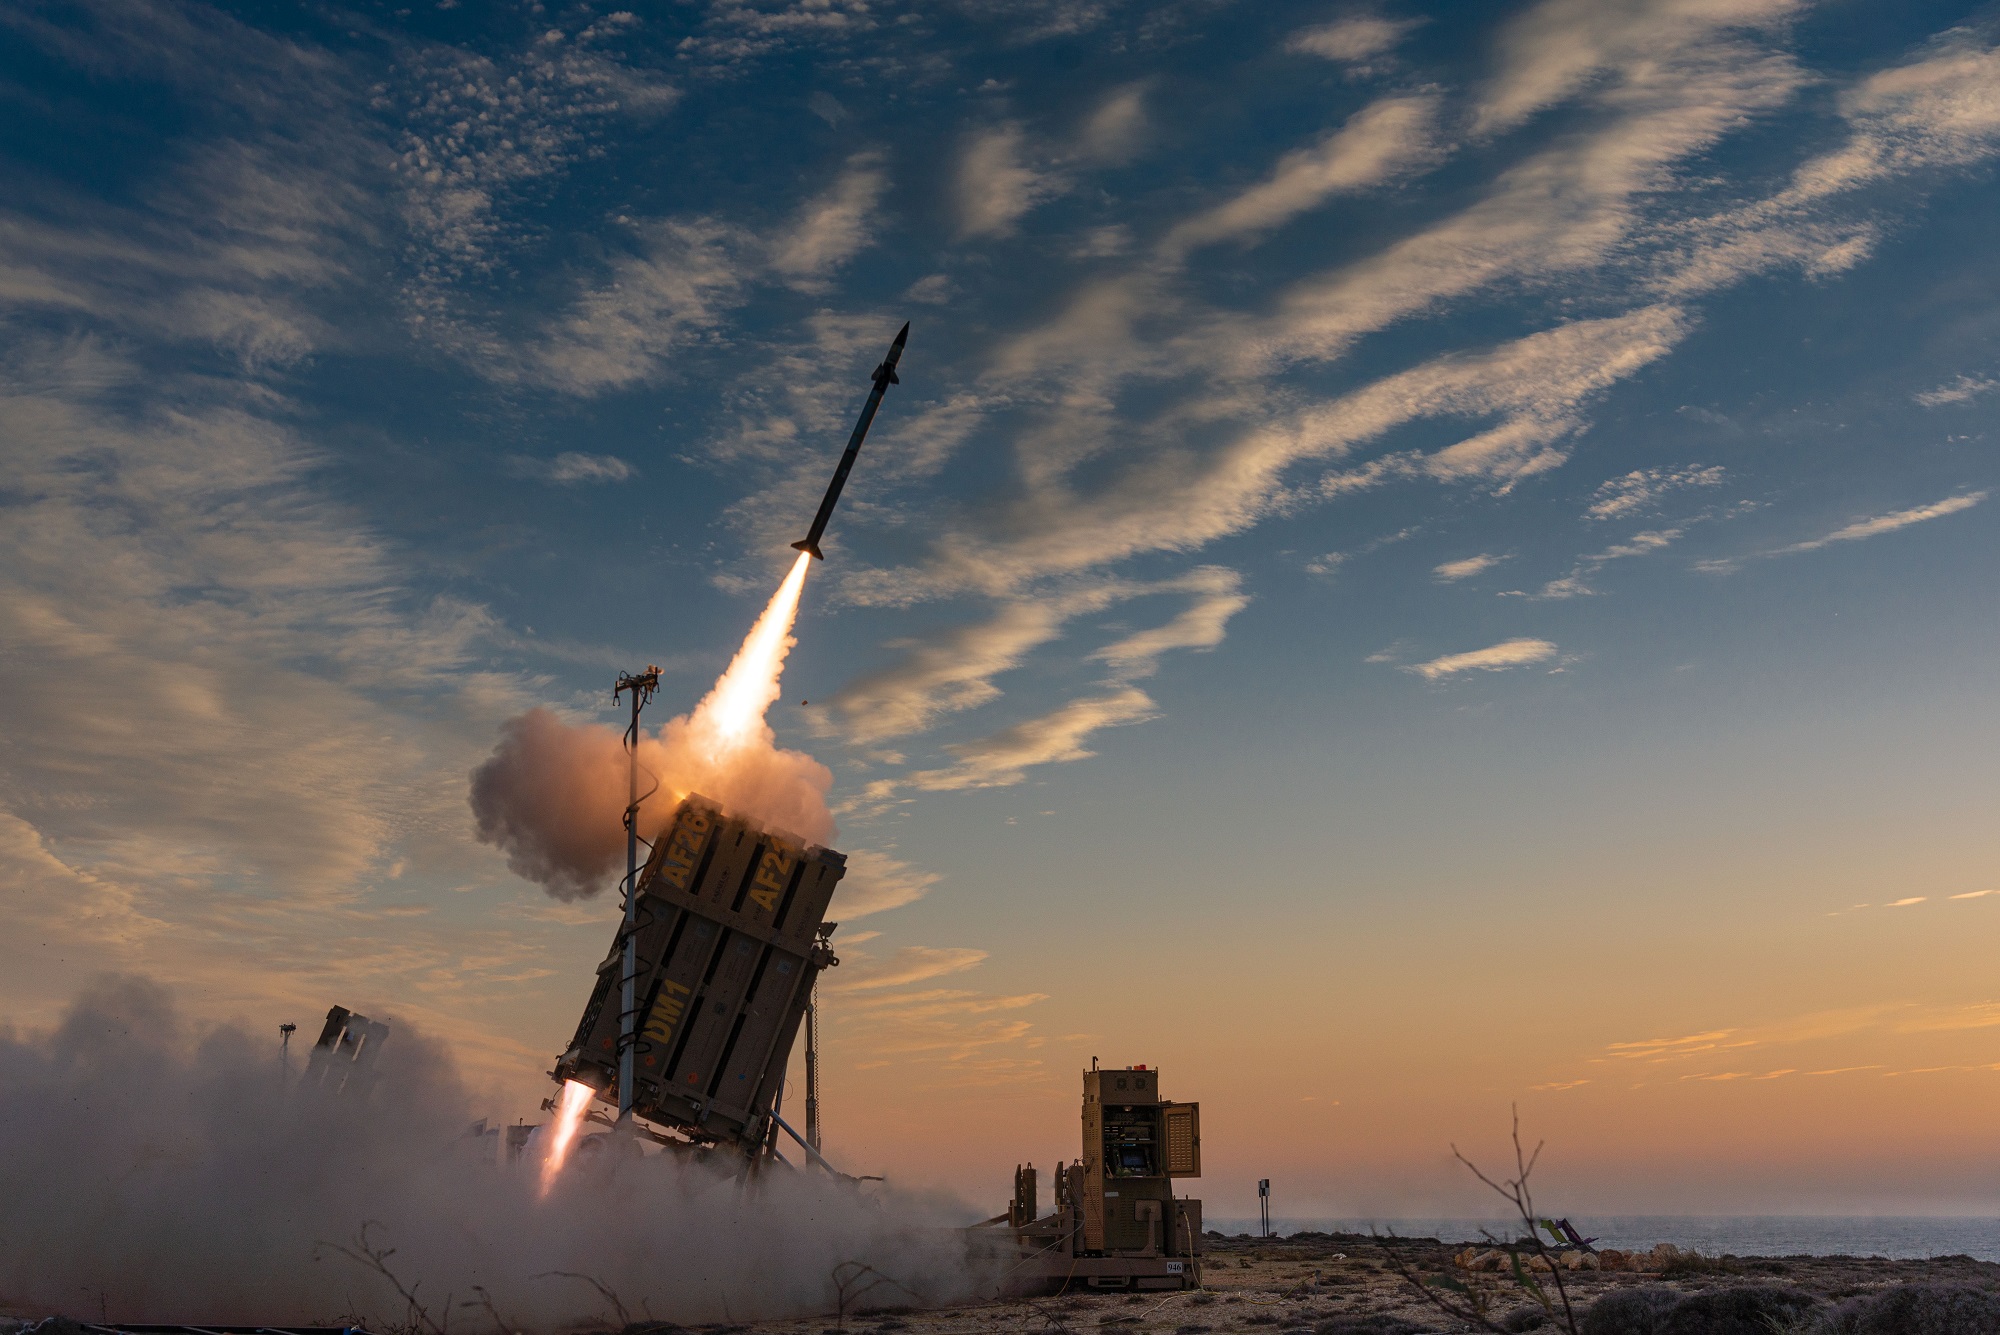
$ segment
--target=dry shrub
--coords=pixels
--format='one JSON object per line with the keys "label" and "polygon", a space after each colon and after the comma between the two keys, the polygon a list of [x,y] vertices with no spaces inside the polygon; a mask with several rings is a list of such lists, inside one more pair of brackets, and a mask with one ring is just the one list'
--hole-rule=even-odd
{"label": "dry shrub", "polygon": [[2000,1295],[1988,1290],[1958,1285],[1905,1285],[1850,1299],[1820,1318],[1811,1329],[1812,1335],[1989,1335],[2000,1330]]}
{"label": "dry shrub", "polygon": [[1657,1326],[1657,1335],[1766,1335],[1800,1328],[1818,1304],[1813,1296],[1795,1289],[1763,1285],[1708,1290],[1686,1298],[1662,1315]]}
{"label": "dry shrub", "polygon": [[1659,1317],[1679,1303],[1681,1296],[1677,1291],[1659,1286],[1647,1286],[1620,1290],[1601,1297],[1585,1312],[1580,1324],[1581,1335],[1657,1335]]}
{"label": "dry shrub", "polygon": [[1818,1302],[1810,1295],[1798,1290],[1762,1285],[1712,1289],[1688,1297],[1662,1285],[1637,1288],[1606,1295],[1587,1312],[1580,1326],[1581,1335],[1775,1335],[1805,1329]]}

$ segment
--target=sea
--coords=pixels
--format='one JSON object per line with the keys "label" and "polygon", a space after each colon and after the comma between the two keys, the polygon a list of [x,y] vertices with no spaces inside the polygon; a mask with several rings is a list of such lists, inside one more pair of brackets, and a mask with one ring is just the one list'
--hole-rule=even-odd
{"label": "sea", "polygon": [[[1730,1254],[1742,1256],[1831,1255],[1912,1259],[1963,1255],[1986,1261],[2000,1261],[2000,1218],[1858,1216],[1571,1216],[1570,1223],[1599,1246],[1643,1251],[1662,1241],[1710,1256]],[[1272,1230],[1281,1236],[1298,1232],[1379,1233],[1472,1242],[1487,1236],[1508,1241],[1521,1234],[1519,1220],[1453,1218],[1333,1219],[1273,1218]],[[1227,1234],[1257,1233],[1257,1220],[1209,1219],[1204,1227]]]}

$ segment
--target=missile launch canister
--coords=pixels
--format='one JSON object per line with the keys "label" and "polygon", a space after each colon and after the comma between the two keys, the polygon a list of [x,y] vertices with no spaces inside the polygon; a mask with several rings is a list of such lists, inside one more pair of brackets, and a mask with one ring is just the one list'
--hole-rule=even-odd
{"label": "missile launch canister", "polygon": [[[640,1119],[700,1143],[729,1145],[754,1158],[772,1138],[772,1123],[793,1044],[819,971],[837,964],[824,915],[846,865],[843,855],[729,814],[704,797],[689,795],[657,840],[639,881],[636,944],[638,1018],[632,1109]],[[575,1035],[551,1076],[590,1084],[604,1102],[617,1104],[621,930],[603,964]]]}
{"label": "missile launch canister", "polygon": [[873,387],[866,400],[856,425],[806,537],[791,546],[817,559],[824,559],[819,543],[888,386],[900,382],[895,370],[906,343],[910,327],[907,321],[892,343],[883,361],[872,374]]}

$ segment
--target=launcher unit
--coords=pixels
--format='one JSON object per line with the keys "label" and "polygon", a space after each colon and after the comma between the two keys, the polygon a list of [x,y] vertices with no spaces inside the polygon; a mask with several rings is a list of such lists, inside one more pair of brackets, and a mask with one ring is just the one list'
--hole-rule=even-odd
{"label": "launcher unit", "polygon": [[[697,1144],[729,1145],[754,1158],[772,1147],[779,1096],[793,1043],[818,972],[838,963],[827,940],[836,926],[822,920],[845,869],[845,856],[724,813],[714,802],[692,794],[682,802],[652,851],[639,880],[635,925],[638,1029],[634,1064],[634,1115]],[[575,1079],[594,1087],[599,1098],[617,1106],[620,977],[624,944],[621,931],[602,965],[572,1044],[551,1073],[558,1082]]]}
{"label": "launcher unit", "polygon": [[365,1099],[376,1079],[375,1063],[390,1032],[389,1026],[336,1005],[331,1007],[321,1034],[309,1054],[304,1084],[348,1097]]}
{"label": "launcher unit", "polygon": [[1055,1212],[1039,1216],[1038,1175],[1032,1164],[1017,1168],[1014,1198],[1008,1211],[973,1230],[981,1251],[994,1251],[1003,1225],[1012,1241],[996,1249],[1018,1256],[1010,1270],[1013,1284],[1024,1289],[1174,1289],[1199,1286],[1199,1258],[1204,1250],[1200,1200],[1174,1197],[1173,1180],[1200,1176],[1199,1104],[1169,1102],[1160,1097],[1158,1071],[1144,1066],[1102,1070],[1094,1066],[1083,1074],[1082,1158],[1054,1170]]}

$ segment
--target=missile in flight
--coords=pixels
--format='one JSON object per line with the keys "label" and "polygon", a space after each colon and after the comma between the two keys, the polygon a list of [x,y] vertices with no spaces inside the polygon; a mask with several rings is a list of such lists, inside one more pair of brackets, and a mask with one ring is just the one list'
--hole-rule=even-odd
{"label": "missile in flight", "polygon": [[824,559],[819,543],[887,388],[900,382],[895,370],[906,343],[910,327],[907,321],[892,343],[883,361],[872,373],[873,386],[806,537],[791,546],[817,559]]}

